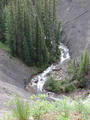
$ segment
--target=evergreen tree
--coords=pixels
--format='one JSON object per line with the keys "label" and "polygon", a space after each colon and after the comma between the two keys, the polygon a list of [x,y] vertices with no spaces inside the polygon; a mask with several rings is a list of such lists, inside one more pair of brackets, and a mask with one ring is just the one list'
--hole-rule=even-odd
{"label": "evergreen tree", "polygon": [[48,63],[48,59],[49,55],[48,57],[48,52],[47,48],[45,44],[45,38],[44,40],[45,37],[42,27],[38,18],[37,16],[36,18],[36,50],[37,58],[36,56],[37,65],[41,66],[42,65],[44,64],[42,63]]}
{"label": "evergreen tree", "polygon": [[39,1],[31,0],[10,0],[6,8],[5,7],[6,21],[5,25],[6,27],[6,38],[11,50],[11,54],[14,56],[16,56],[23,60],[26,64],[31,65],[36,65],[40,67],[45,66],[51,61],[50,56],[53,58],[59,56],[59,50],[58,46],[59,42],[59,35],[60,23],[58,26],[58,22],[56,20],[56,0],[37,0]]}
{"label": "evergreen tree", "polygon": [[88,74],[89,70],[89,59],[88,52],[86,50],[81,56],[79,67],[79,74],[82,74],[80,75],[84,74]]}
{"label": "evergreen tree", "polygon": [[7,4],[8,1],[6,0],[0,0],[0,41],[5,42],[6,41],[5,36],[5,16],[4,9]]}

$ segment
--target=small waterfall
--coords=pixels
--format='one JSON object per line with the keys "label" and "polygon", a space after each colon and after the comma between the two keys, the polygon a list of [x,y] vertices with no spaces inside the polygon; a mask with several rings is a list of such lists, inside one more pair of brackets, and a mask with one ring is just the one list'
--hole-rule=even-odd
{"label": "small waterfall", "polygon": [[[41,93],[46,91],[43,89],[43,87],[48,77],[47,78],[47,74],[48,74],[54,69],[55,69],[56,66],[52,64],[50,67],[49,67],[44,71],[40,74],[34,77],[31,81],[32,86],[36,88],[38,93],[41,92]],[[70,59],[69,49],[62,43],[60,43],[59,47],[61,51],[60,62],[59,64],[63,64],[65,61]],[[51,98],[55,99],[53,100],[58,99],[52,96],[54,96],[53,93],[51,93],[49,92]],[[47,94],[48,94],[48,93],[47,92]]]}
{"label": "small waterfall", "polygon": [[61,51],[60,62],[61,64],[65,61],[70,59],[69,49],[62,43],[61,43],[59,47],[59,48]]}
{"label": "small waterfall", "polygon": [[36,86],[38,92],[42,92],[43,91],[43,87],[47,79],[47,74],[51,72],[53,68],[54,70],[55,66],[53,65],[51,65],[51,66],[47,68],[44,72],[34,77],[31,81],[31,83],[33,87]]}

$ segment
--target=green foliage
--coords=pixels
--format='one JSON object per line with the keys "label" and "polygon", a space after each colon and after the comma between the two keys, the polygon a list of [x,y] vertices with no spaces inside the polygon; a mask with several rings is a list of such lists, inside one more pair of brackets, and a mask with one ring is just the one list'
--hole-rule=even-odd
{"label": "green foliage", "polygon": [[7,44],[2,44],[4,43],[0,42],[0,48],[8,52],[10,51],[10,50]]}
{"label": "green foliage", "polygon": [[78,67],[77,69],[77,64],[75,60],[72,60],[69,62],[68,73],[70,76],[74,75],[77,71]]}
{"label": "green foliage", "polygon": [[70,79],[60,80],[55,80],[55,77],[50,77],[46,82],[44,86],[45,89],[52,92],[58,93],[65,92],[67,93],[73,91],[77,88],[82,88],[87,86],[88,80],[88,79],[84,77],[88,74],[89,70],[89,58],[88,53],[86,50],[82,55],[82,56],[79,62],[77,62],[74,60],[69,63],[68,73],[70,77]]}
{"label": "green foliage", "polygon": [[17,118],[19,120],[28,120],[30,115],[30,107],[28,102],[26,101],[27,102],[23,102],[16,96],[14,101],[13,101],[15,106],[12,111],[13,114],[15,118]]}
{"label": "green foliage", "polygon": [[1,119],[0,117],[0,120],[13,120],[14,119],[12,115],[13,114],[6,114],[8,115],[3,115],[5,116]]}
{"label": "green foliage", "polygon": [[46,90],[54,92],[58,92],[56,91],[57,87],[57,83],[56,85],[57,81],[53,78],[55,77],[50,77],[46,82],[44,86]]}
{"label": "green foliage", "polygon": [[69,65],[68,69],[68,73],[71,77],[72,81],[73,81],[77,80],[78,84],[77,88],[78,87],[82,87],[80,88],[86,87],[87,83],[88,83],[88,79],[85,77],[88,76],[89,72],[89,56],[87,51],[83,52],[85,53],[82,53],[80,60],[81,61],[76,62],[75,60],[70,62]]}
{"label": "green foliage", "polygon": [[5,42],[6,41],[5,36],[5,16],[4,9],[8,1],[9,0],[0,0],[0,41]]}
{"label": "green foliage", "polygon": [[62,115],[58,115],[56,119],[57,120],[71,120]]}
{"label": "green foliage", "polygon": [[[18,57],[22,60],[28,65],[35,65],[39,67],[45,67],[50,63],[56,60],[60,54],[60,51],[58,47],[60,36],[60,23],[57,22],[56,17],[56,0],[40,0],[36,1],[32,0],[10,0],[8,4],[4,9],[5,17],[5,28],[6,32],[5,33],[7,42],[9,45],[11,53],[11,55]],[[53,60],[49,58],[52,57],[53,59]],[[54,59],[55,57],[55,60]]]}
{"label": "green foliage", "polygon": [[43,120],[43,117],[47,112],[50,106],[49,102],[47,101],[41,100],[43,101],[39,100],[36,102],[34,102],[33,106],[32,104],[31,115],[35,120]]}
{"label": "green foliage", "polygon": [[81,61],[77,62],[74,60],[72,60],[69,64],[68,72],[70,76],[71,75],[75,73],[77,73],[81,75],[88,74],[89,70],[89,58],[88,51],[86,51],[82,53],[81,56],[80,60]]}
{"label": "green foliage", "polygon": [[79,112],[80,114],[81,112],[81,116],[82,120],[88,120],[89,119],[90,107],[88,106],[90,103],[88,98],[86,101],[87,102],[83,102],[80,100],[76,99],[76,101],[74,103],[74,107],[75,111]]}
{"label": "green foliage", "polygon": [[[27,105],[24,106],[23,103],[28,104],[24,102],[22,102],[17,98],[16,97],[14,101],[16,101],[14,105],[16,106],[17,110],[15,109],[14,111],[15,115],[13,118],[11,113],[11,118],[10,116],[4,117],[7,118],[2,120],[16,120],[14,119],[23,120],[29,120],[30,116],[31,117],[35,119],[33,120],[45,120],[49,119],[47,120],[53,119],[53,115],[56,120],[73,120],[71,119],[75,120],[77,119],[88,120],[90,117],[90,100],[88,99],[83,100],[77,99],[73,100],[69,98],[65,97],[61,99],[59,100],[61,101],[49,102],[44,98],[48,97],[44,95],[40,95],[36,96],[32,96],[32,104],[28,105],[28,107],[26,107]],[[30,107],[30,114],[28,114],[29,117],[17,117],[17,116],[21,115],[19,116],[24,116],[26,112],[27,113],[28,113],[27,108]],[[21,109],[22,107],[23,111]],[[47,116],[50,115],[49,117]],[[79,113],[79,117],[78,115]],[[21,111],[23,112],[20,112]]]}
{"label": "green foliage", "polygon": [[81,56],[80,62],[79,65],[79,73],[80,75],[84,74],[88,74],[89,70],[89,58],[88,51],[85,51]]}
{"label": "green foliage", "polygon": [[55,80],[55,77],[50,77],[46,82],[44,86],[45,89],[52,92],[57,93],[66,92],[67,93],[71,91],[75,90],[75,86],[74,83],[70,83],[70,81],[68,80]]}
{"label": "green foliage", "polygon": [[76,88],[75,83],[73,82],[70,83],[70,81],[67,85],[67,82],[65,86],[64,84],[64,92],[66,93],[73,92]]}
{"label": "green foliage", "polygon": [[59,103],[56,102],[56,104],[58,107],[57,106],[57,110],[60,114],[61,111],[61,116],[65,118],[68,118],[69,116],[70,111],[71,107],[69,104],[70,100],[71,99],[65,98],[63,100],[59,101]]}

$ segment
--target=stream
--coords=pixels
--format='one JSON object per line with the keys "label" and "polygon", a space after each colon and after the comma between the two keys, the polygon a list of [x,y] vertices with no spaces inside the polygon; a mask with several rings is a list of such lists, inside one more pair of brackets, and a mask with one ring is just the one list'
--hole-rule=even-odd
{"label": "stream", "polygon": [[[31,83],[32,87],[36,89],[37,93],[41,93],[42,95],[42,93],[47,94],[49,99],[56,100],[60,100],[59,95],[58,98],[55,94],[44,90],[44,85],[47,79],[48,79],[47,75],[56,68],[56,65],[53,65],[53,64],[45,70],[40,74],[36,76],[33,77],[31,81]],[[60,43],[59,48],[61,51],[60,62],[56,64],[62,64],[66,61],[70,59],[69,49],[62,43]]]}

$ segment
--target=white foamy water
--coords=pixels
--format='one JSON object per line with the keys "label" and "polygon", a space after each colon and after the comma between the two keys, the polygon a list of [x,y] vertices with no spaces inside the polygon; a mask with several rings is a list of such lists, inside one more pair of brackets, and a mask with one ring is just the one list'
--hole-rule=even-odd
{"label": "white foamy water", "polygon": [[[44,72],[34,77],[31,81],[32,86],[36,87],[38,93],[39,92],[43,92],[43,87],[47,79],[47,74],[48,74],[54,69],[55,69],[56,66],[55,65],[51,65],[51,66],[47,68]],[[60,65],[61,64],[65,61],[70,59],[69,50],[64,44],[60,43],[60,46],[59,47],[61,51],[60,61]]]}
{"label": "white foamy water", "polygon": [[47,74],[51,72],[53,68],[54,70],[55,66],[53,65],[51,65],[51,66],[47,68],[44,72],[38,75],[31,80],[32,86],[36,86],[37,87],[37,91],[43,92],[41,91],[43,91],[43,87],[47,79]]}
{"label": "white foamy water", "polygon": [[65,61],[70,59],[69,49],[63,44],[61,43],[59,47],[61,50],[60,62],[61,64]]}

